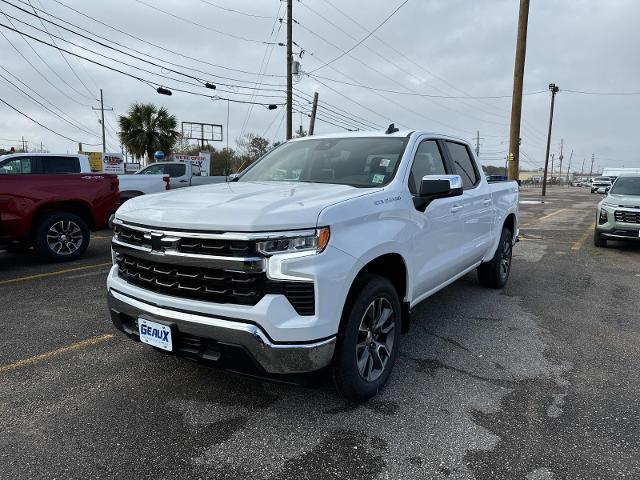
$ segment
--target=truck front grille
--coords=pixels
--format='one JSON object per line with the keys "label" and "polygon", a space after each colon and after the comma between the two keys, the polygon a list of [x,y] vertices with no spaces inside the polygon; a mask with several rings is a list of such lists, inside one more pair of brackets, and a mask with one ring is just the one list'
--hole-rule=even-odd
{"label": "truck front grille", "polygon": [[203,239],[181,238],[178,244],[178,251],[185,253],[205,255],[227,256],[234,257],[245,257],[255,254],[255,242],[243,241],[238,241],[211,239]]}
{"label": "truck front grille", "polygon": [[148,290],[179,297],[209,301],[217,303],[227,303],[247,305],[254,305],[265,295],[266,274],[262,272],[257,273],[174,265],[147,261],[119,253],[116,258],[119,275],[127,281]]}
{"label": "truck front grille", "polygon": [[[223,239],[213,239],[184,236],[179,238],[174,248],[179,252],[191,254],[232,257],[246,257],[256,255],[255,241]],[[116,225],[114,230],[115,238],[121,242],[129,245],[152,247],[152,241],[150,233],[139,230],[121,225]]]}
{"label": "truck front grille", "polygon": [[190,266],[181,266],[150,261],[137,258],[133,256],[117,253],[116,258],[119,276],[132,284],[148,290],[172,296],[205,301],[253,306],[259,302],[265,294],[277,294],[284,295],[298,314],[304,316],[315,314],[315,295],[313,282],[285,282],[268,280],[265,272],[244,272],[232,270],[205,268]]}
{"label": "truck front grille", "polygon": [[640,224],[640,211],[635,212],[631,211],[617,210],[615,213],[615,219],[617,222],[628,223],[633,223]]}

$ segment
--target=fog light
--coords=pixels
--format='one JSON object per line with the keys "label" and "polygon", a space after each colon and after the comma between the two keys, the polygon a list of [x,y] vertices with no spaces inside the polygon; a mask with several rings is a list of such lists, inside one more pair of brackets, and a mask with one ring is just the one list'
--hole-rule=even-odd
{"label": "fog light", "polygon": [[599,224],[602,224],[607,223],[608,219],[608,217],[607,212],[603,209],[600,210],[599,219]]}

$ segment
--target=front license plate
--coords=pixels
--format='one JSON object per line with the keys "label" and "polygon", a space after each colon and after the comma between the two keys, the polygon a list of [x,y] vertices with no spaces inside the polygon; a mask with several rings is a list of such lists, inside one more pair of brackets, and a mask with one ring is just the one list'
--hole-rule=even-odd
{"label": "front license plate", "polygon": [[139,334],[141,342],[167,351],[172,351],[172,343],[171,328],[168,326],[141,318],[138,318],[138,324]]}

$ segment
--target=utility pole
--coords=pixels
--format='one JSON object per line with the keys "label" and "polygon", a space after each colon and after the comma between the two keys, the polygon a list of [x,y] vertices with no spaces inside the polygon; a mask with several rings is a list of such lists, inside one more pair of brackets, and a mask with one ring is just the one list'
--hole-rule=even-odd
{"label": "utility pole", "polygon": [[592,153],[591,164],[589,177],[591,180],[593,172],[593,167],[595,159],[595,154]]}
{"label": "utility pole", "polygon": [[43,147],[43,143],[41,140],[40,145],[40,153],[44,153]]}
{"label": "utility pole", "polygon": [[[101,116],[102,138],[102,152],[106,154],[106,143],[105,130],[104,111],[105,111],[103,99],[103,91],[104,90],[100,89],[100,108],[92,107],[92,110],[101,110]],[[105,110],[113,110],[113,108],[108,108]]]}
{"label": "utility pole", "polygon": [[554,166],[555,154],[551,154],[551,182],[553,185],[553,180]]}
{"label": "utility pole", "polygon": [[287,77],[287,91],[286,95],[287,99],[286,112],[286,140],[290,140],[292,137],[292,86],[293,80],[292,75],[293,63],[292,40],[292,26],[293,22],[292,15],[292,10],[293,0],[287,0]]}
{"label": "utility pole", "polygon": [[560,161],[559,166],[559,179],[561,182],[562,176],[562,170],[563,154],[563,139],[561,139],[560,153],[559,158]]}
{"label": "utility pole", "polygon": [[479,141],[480,143],[479,130],[477,130],[476,141],[476,147],[475,152],[476,150],[476,157],[479,158],[480,148]]}
{"label": "utility pole", "polygon": [[28,146],[28,140],[27,142],[24,138],[24,136],[21,137],[22,148],[22,152],[27,152]]}
{"label": "utility pole", "polygon": [[510,131],[510,137],[508,163],[508,180],[517,180],[519,175],[519,162],[520,130],[522,107],[522,100],[524,73],[526,53],[526,47],[529,7],[529,0],[520,0],[520,4],[514,73],[512,104]]}
{"label": "utility pole", "polygon": [[554,110],[555,96],[559,89],[554,83],[549,85],[549,89],[552,94],[551,101],[550,116],[546,149],[545,161],[545,165],[542,189],[542,196],[546,196],[546,187],[548,168],[548,164],[550,149],[551,136],[552,130],[553,116]]}
{"label": "utility pole", "polygon": [[571,151],[568,168],[567,169],[567,188],[569,185],[571,164],[572,161],[573,151],[572,149]]}
{"label": "utility pole", "polygon": [[314,92],[313,102],[312,106],[310,123],[308,135],[311,136],[314,134],[316,115],[319,95],[318,92]]}
{"label": "utility pole", "polygon": [[83,146],[81,142],[79,142],[78,145],[78,152],[80,155],[83,151]]}
{"label": "utility pole", "polygon": [[584,176],[584,165],[586,158],[583,158],[583,160],[581,168],[581,176]]}

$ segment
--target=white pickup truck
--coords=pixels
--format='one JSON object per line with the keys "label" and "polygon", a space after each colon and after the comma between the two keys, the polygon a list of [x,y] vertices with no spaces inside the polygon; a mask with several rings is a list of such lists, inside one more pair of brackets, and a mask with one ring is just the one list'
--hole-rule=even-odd
{"label": "white pickup truck", "polygon": [[[29,164],[32,165],[33,173],[47,174],[52,173],[90,173],[92,172],[88,156],[81,154],[30,153],[17,153],[2,156],[2,161],[18,157],[30,160]],[[168,175],[156,175],[144,177],[136,177],[132,175],[118,175],[121,202],[125,202],[131,198],[145,194],[155,193],[165,191],[170,189],[170,179]]]}
{"label": "white pickup truck", "polygon": [[116,212],[112,247],[114,264],[108,275],[108,303],[113,324],[131,338],[160,349],[236,372],[292,381],[309,372],[330,371],[340,394],[355,403],[373,397],[385,384],[399,352],[400,333],[409,330],[410,312],[418,303],[476,268],[480,284],[493,288],[504,287],[510,274],[512,247],[518,236],[518,185],[514,182],[488,183],[467,142],[453,137],[418,131],[399,131],[391,127],[385,132],[364,132],[297,139],[280,145],[251,166],[234,182],[180,190],[129,201]]}
{"label": "white pickup truck", "polygon": [[226,182],[227,176],[210,176],[201,174],[200,167],[189,161],[184,162],[180,161],[168,161],[166,162],[157,162],[147,166],[137,172],[136,175],[168,175],[171,189],[175,189],[184,187]]}

